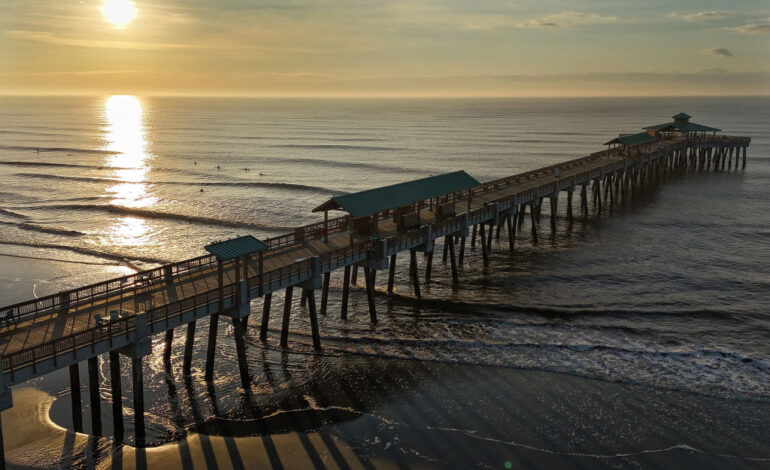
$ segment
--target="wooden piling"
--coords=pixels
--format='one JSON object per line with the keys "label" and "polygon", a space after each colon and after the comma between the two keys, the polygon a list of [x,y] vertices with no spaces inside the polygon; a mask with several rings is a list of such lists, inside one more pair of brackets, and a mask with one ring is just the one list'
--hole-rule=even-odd
{"label": "wooden piling", "polygon": [[90,398],[92,433],[93,434],[98,436],[102,434],[101,408],[100,403],[99,380],[98,357],[92,357],[87,360],[88,366],[89,386]]}
{"label": "wooden piling", "polygon": [[208,336],[207,354],[205,367],[204,378],[207,381],[212,381],[213,379],[215,357],[219,314],[214,312],[210,317]]}
{"label": "wooden piling", "polygon": [[115,351],[109,351],[110,374],[112,401],[112,407],[115,441],[121,441],[124,435],[124,429],[122,409],[122,389],[121,384],[120,357],[119,353]]}
{"label": "wooden piling", "polygon": [[455,254],[454,237],[446,236],[446,242],[448,245],[451,264],[451,270],[454,284],[458,282],[458,275],[456,259]]}
{"label": "wooden piling", "polygon": [[327,313],[328,295],[329,291],[330,277],[331,273],[329,272],[323,273],[322,291],[320,311],[320,315],[326,315]]}
{"label": "wooden piling", "polygon": [[470,246],[473,248],[475,247],[477,232],[477,225],[473,225],[472,230]]}
{"label": "wooden piling", "polygon": [[350,265],[344,266],[343,287],[341,306],[341,317],[344,321],[347,319],[348,305],[350,285],[351,269]]}
{"label": "wooden piling", "polygon": [[79,364],[76,363],[69,366],[70,386],[73,428],[76,432],[83,432],[81,396],[81,390],[79,374]]}
{"label": "wooden piling", "polygon": [[[426,259],[425,278],[425,282],[426,284],[430,282],[432,269],[433,251],[426,253]],[[446,240],[445,242],[445,252],[447,247]],[[445,240],[450,238],[448,237],[448,235]]]}
{"label": "wooden piling", "polygon": [[573,195],[574,189],[570,188],[567,193],[567,215],[570,223],[573,221]]}
{"label": "wooden piling", "polygon": [[410,251],[410,271],[413,287],[413,292],[416,297],[421,297],[417,265],[416,254],[416,250],[412,249]]}
{"label": "wooden piling", "polygon": [[367,298],[370,316],[371,323],[377,323],[376,307],[374,297],[374,286],[376,275],[376,270],[368,268],[364,268],[364,272],[366,287]]}
{"label": "wooden piling", "polygon": [[[486,242],[486,240],[484,224],[479,224],[480,230],[480,236],[482,252],[483,262],[484,266],[488,266],[489,262],[488,255],[488,248]],[[533,217],[534,219],[534,214]]]}
{"label": "wooden piling", "polygon": [[458,264],[460,268],[462,268],[464,261],[465,250],[466,242],[466,238],[464,235],[460,240],[460,246]]}
{"label": "wooden piling", "polygon": [[530,203],[531,232],[533,244],[537,245],[538,241],[537,234],[537,222],[535,213],[536,211],[534,203]]}
{"label": "wooden piling", "polygon": [[243,330],[241,322],[236,318],[232,318],[234,337],[241,381],[244,391],[249,392],[251,388],[251,383],[248,369],[245,344]]}
{"label": "wooden piling", "polygon": [[290,320],[291,309],[293,292],[293,286],[287,286],[285,293],[285,299],[284,306],[282,327],[280,341],[280,345],[287,348],[288,342],[289,324]]}
{"label": "wooden piling", "polygon": [[168,364],[170,363],[170,359],[171,353],[174,334],[174,329],[168,329],[165,333],[165,337],[163,357],[164,362]]}
{"label": "wooden piling", "polygon": [[397,254],[393,253],[390,257],[389,265],[388,280],[387,290],[388,294],[392,294],[393,290],[395,275],[396,264],[397,260]]}
{"label": "wooden piling", "polygon": [[507,233],[509,245],[509,251],[513,254],[515,246],[516,226],[516,222],[517,214],[508,213],[506,216],[507,218],[507,225],[508,233]]}
{"label": "wooden piling", "polygon": [[134,409],[135,437],[137,446],[144,446],[145,436],[145,426],[143,384],[142,357],[136,357],[131,359],[132,363],[132,377],[133,395]]}
{"label": "wooden piling", "polygon": [[183,375],[189,375],[191,371],[191,365],[194,342],[196,325],[196,321],[191,321],[187,326],[184,355],[183,362]]}
{"label": "wooden piling", "polygon": [[549,198],[550,200],[550,222],[552,233],[556,233],[556,219],[558,200],[558,196],[553,195]]}
{"label": "wooden piling", "polygon": [[268,328],[272,297],[272,293],[267,293],[269,294],[265,294],[263,302],[263,310],[260,328],[260,341],[265,342],[267,338],[267,332]]}
{"label": "wooden piling", "polygon": [[352,285],[356,285],[357,283],[358,269],[359,269],[357,265],[354,265],[352,269],[352,274],[350,284]]}
{"label": "wooden piling", "polygon": [[301,290],[300,299],[300,307],[306,307],[307,301],[307,291],[304,289]]}
{"label": "wooden piling", "polygon": [[308,311],[311,329],[311,333],[314,349],[319,350],[321,349],[320,335],[319,330],[316,310],[316,306],[314,290],[310,289],[306,289],[307,293],[306,295],[308,307]]}
{"label": "wooden piling", "polygon": [[487,234],[487,244],[486,244],[488,252],[491,252],[492,240],[493,236],[494,224],[491,222],[489,222],[489,230]]}

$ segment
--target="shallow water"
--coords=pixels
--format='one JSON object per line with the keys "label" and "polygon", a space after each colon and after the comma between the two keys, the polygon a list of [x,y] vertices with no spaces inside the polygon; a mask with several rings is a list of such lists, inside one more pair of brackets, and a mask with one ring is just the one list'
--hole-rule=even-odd
{"label": "shallow water", "polygon": [[[770,298],[767,202],[770,190],[770,100],[763,98],[460,100],[242,100],[119,98],[0,98],[0,303],[6,304],[128,272],[137,268],[198,255],[208,241],[249,233],[262,237],[282,233],[286,227],[318,220],[310,210],[331,195],[463,168],[482,181],[586,155],[617,134],[668,120],[677,112],[686,111],[698,122],[752,138],[747,170],[673,175],[574,224],[561,217],[554,236],[543,219],[539,245],[533,246],[525,223],[514,255],[508,255],[505,234],[495,246],[489,268],[481,266],[479,249],[469,251],[458,286],[436,256],[432,282],[417,302],[412,297],[405,268],[397,271],[397,296],[376,298],[380,322],[370,326],[363,290],[353,291],[350,321],[338,319],[341,276],[335,272],[328,316],[319,319],[325,352],[320,357],[311,353],[306,314],[298,305],[294,309],[289,355],[277,348],[278,315],[272,315],[269,347],[259,346],[256,329],[262,301],[255,301],[247,345],[254,395],[244,408],[229,325],[221,324],[214,389],[217,405],[192,412],[191,403],[212,403],[198,369],[186,388],[180,366],[183,332],[177,333],[170,375],[157,354],[145,366],[151,441],[170,441],[193,429],[210,430],[218,415],[242,420],[257,407],[264,415],[309,406],[300,388],[307,383],[334,383],[340,361],[348,357],[415,359],[551,371],[731,399],[768,401],[770,397]],[[61,391],[67,386],[61,375],[40,380],[38,385]],[[102,364],[103,397],[109,401],[107,366]],[[206,321],[200,322],[196,344],[205,344]],[[282,295],[275,295],[273,312],[282,307]],[[202,368],[204,351],[198,350],[195,365]],[[269,377],[265,364],[282,370]],[[178,405],[168,398],[176,386]]]}

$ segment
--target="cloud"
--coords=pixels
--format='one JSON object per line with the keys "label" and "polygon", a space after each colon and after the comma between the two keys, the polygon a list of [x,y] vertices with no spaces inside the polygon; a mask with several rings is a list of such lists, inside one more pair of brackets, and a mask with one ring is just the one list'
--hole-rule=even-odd
{"label": "cloud", "polygon": [[533,18],[515,25],[520,28],[543,28],[568,27],[595,24],[600,24],[613,23],[617,21],[617,17],[613,16],[604,16],[594,13],[588,13],[572,11],[549,15],[539,18]]}
{"label": "cloud", "polygon": [[752,23],[734,27],[724,28],[724,29],[736,32],[742,34],[766,34],[770,33],[770,24],[763,24]]}
{"label": "cloud", "polygon": [[714,19],[723,18],[731,16],[731,14],[726,12],[716,11],[705,11],[689,14],[670,13],[666,17],[673,18],[681,18],[686,21],[691,22],[707,20]]}
{"label": "cloud", "polygon": [[730,57],[734,55],[727,49],[725,48],[711,48],[713,49],[708,49],[705,51],[707,54],[719,56],[724,57]]}

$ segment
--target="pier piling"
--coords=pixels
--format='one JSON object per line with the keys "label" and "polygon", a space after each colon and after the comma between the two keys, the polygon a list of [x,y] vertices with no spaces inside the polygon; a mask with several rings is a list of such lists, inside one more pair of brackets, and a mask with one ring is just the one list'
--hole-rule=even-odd
{"label": "pier piling", "polygon": [[87,360],[88,365],[89,387],[91,414],[92,433],[97,436],[102,434],[101,408],[100,403],[98,357],[92,357]]}
{"label": "pier piling", "polygon": [[114,432],[115,440],[119,442],[123,439],[124,431],[122,408],[122,392],[120,366],[120,356],[118,352],[114,351],[109,351],[110,375],[112,400],[112,408]]}
{"label": "pier piling", "polygon": [[283,347],[287,347],[288,343],[288,335],[292,301],[293,293],[293,286],[288,286],[285,291],[285,297],[284,306],[282,327],[280,341],[280,345]]}
{"label": "pier piling", "polygon": [[265,294],[263,302],[263,310],[260,328],[260,341],[265,342],[267,338],[267,332],[268,328],[272,297],[272,293],[267,293],[269,294]]}
{"label": "pier piling", "polygon": [[77,432],[83,432],[81,394],[81,387],[79,373],[79,363],[74,364],[69,366],[71,401],[73,425],[73,429]]}

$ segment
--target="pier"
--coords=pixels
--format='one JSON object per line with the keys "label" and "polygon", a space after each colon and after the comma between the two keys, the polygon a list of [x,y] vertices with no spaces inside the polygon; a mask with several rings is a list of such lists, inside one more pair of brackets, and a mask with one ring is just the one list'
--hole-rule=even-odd
{"label": "pier", "polygon": [[[108,354],[116,439],[122,436],[120,361],[130,361],[137,444],[144,445],[143,358],[152,353],[151,336],[164,334],[164,357],[169,358],[173,337],[184,327],[183,373],[190,374],[197,320],[209,317],[207,343],[199,346],[206,349],[205,380],[214,379],[217,332],[220,320],[231,321],[242,387],[250,391],[244,334],[252,315],[259,315],[259,340],[267,341],[273,293],[285,290],[280,345],[287,348],[295,289],[300,291],[300,302],[307,307],[314,348],[323,347],[316,315],[338,314],[327,309],[331,272],[343,269],[341,318],[347,318],[350,287],[361,275],[367,296],[369,321],[376,324],[375,284],[379,271],[387,274],[387,293],[393,293],[398,254],[408,253],[410,290],[420,298],[422,283],[430,281],[434,254],[439,249],[455,283],[461,283],[461,269],[469,246],[481,246],[481,263],[488,264],[493,237],[504,231],[508,238],[507,250],[516,251],[517,233],[528,219],[533,243],[541,236],[540,211],[546,199],[550,209],[550,231],[556,231],[560,203],[568,220],[589,215],[590,206],[598,210],[671,172],[737,170],[746,168],[748,137],[717,135],[719,129],[692,123],[689,115],[677,114],[672,122],[651,126],[637,134],[623,135],[606,142],[607,149],[573,160],[482,183],[463,170],[331,198],[311,210],[323,213],[324,221],[296,228],[292,232],[263,240],[248,236],[213,243],[205,247],[209,254],[114,279],[0,308],[0,410],[12,407],[10,387],[59,369],[69,368],[74,429],[83,432],[79,363],[87,360],[92,430],[99,435],[101,426],[97,357]],[[251,312],[251,299],[263,298],[261,312]],[[426,256],[424,274],[418,271],[417,254]],[[342,216],[330,218],[330,212],[343,212]]]}

